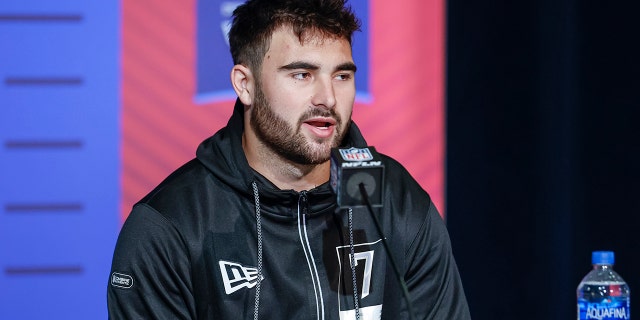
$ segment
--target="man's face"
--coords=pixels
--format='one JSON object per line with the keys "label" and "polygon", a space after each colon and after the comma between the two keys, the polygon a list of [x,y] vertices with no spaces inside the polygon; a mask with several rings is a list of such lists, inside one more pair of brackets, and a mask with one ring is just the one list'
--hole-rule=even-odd
{"label": "man's face", "polygon": [[256,89],[250,121],[250,126],[260,140],[275,153],[290,161],[301,164],[318,164],[328,161],[330,157],[330,149],[339,145],[346,133],[352,112],[355,95],[355,66],[352,59],[351,46],[346,39],[310,37],[302,45],[298,38],[288,28],[281,28],[274,32],[269,49],[264,58],[259,79],[256,84]]}

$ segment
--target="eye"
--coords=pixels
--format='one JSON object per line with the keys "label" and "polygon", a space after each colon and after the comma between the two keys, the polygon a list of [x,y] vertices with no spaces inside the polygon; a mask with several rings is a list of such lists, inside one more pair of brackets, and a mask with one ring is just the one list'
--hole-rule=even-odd
{"label": "eye", "polygon": [[340,73],[335,76],[335,79],[342,81],[347,81],[352,79],[353,78],[353,74],[351,73]]}
{"label": "eye", "polygon": [[292,77],[296,80],[304,80],[309,78],[310,77],[310,73],[306,72],[298,72],[300,73],[296,73],[292,74]]}

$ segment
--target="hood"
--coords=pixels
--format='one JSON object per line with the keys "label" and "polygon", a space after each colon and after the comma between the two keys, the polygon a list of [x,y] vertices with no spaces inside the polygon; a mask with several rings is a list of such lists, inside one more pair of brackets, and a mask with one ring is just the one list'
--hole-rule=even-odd
{"label": "hood", "polygon": [[[257,182],[260,192],[261,202],[268,208],[270,202],[287,205],[282,201],[296,201],[298,193],[292,190],[281,190],[251,168],[248,163],[242,147],[242,136],[244,129],[244,105],[237,99],[233,112],[226,126],[200,144],[196,153],[196,158],[214,175],[239,193],[253,198],[252,182]],[[346,135],[341,147],[366,147],[367,143],[355,123],[351,121]],[[314,198],[333,196],[328,182],[308,192],[310,202],[313,203]]]}

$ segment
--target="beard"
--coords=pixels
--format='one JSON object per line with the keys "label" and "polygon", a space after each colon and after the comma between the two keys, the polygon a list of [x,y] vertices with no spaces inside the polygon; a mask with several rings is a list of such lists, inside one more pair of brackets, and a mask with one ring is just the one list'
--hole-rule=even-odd
{"label": "beard", "polygon": [[[271,106],[266,99],[259,83],[256,87],[256,94],[250,119],[250,126],[254,131],[259,140],[275,153],[281,157],[291,162],[303,165],[312,165],[324,163],[330,159],[330,155],[331,149],[339,146],[346,133],[345,126],[339,114],[336,113],[334,109],[318,108],[315,107],[306,111],[299,119],[294,127],[274,112]],[[302,134],[301,129],[302,125],[306,119],[317,116],[326,117],[330,117],[336,120],[335,131],[335,135],[331,140],[321,139],[310,141]]]}

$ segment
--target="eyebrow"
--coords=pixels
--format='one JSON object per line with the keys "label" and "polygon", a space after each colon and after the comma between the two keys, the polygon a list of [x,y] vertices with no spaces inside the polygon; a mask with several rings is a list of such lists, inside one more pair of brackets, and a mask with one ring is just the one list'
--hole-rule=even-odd
{"label": "eyebrow", "polygon": [[[320,67],[317,65],[312,63],[301,61],[296,61],[283,66],[282,66],[277,69],[282,70],[293,70],[297,69],[318,70]],[[357,68],[355,64],[351,62],[346,62],[335,67],[334,71],[351,71],[356,72]]]}
{"label": "eyebrow", "polygon": [[347,62],[337,66],[335,69],[335,71],[351,71],[356,72],[357,68],[355,64],[352,62]]}
{"label": "eyebrow", "polygon": [[316,65],[308,62],[300,61],[296,61],[283,66],[282,66],[277,69],[282,70],[286,70],[303,69],[316,70],[320,67]]}

